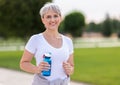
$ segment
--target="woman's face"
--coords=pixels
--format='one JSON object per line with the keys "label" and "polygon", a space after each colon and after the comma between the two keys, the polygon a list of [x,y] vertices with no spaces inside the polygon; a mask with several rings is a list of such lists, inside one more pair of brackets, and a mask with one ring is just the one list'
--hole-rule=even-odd
{"label": "woman's face", "polygon": [[53,30],[58,30],[58,28],[60,24],[61,20],[61,16],[57,13],[52,10],[49,10],[45,15],[44,13],[44,17],[42,19],[43,24],[45,25],[46,29]]}

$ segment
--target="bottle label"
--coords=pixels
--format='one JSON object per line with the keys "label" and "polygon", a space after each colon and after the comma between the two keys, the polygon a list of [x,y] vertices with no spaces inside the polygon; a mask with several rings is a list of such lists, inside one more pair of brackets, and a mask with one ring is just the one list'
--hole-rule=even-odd
{"label": "bottle label", "polygon": [[42,71],[42,75],[45,76],[50,76],[51,75],[51,53],[48,53],[44,54],[43,58],[44,57],[43,61],[48,62],[48,63],[50,66],[48,69],[49,70],[46,70]]}

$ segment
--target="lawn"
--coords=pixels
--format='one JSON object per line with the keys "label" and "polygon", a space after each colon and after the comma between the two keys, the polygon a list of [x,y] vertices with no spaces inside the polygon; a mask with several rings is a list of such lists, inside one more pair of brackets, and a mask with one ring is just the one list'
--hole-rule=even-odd
{"label": "lawn", "polygon": [[0,67],[10,68],[11,69],[20,70],[19,67],[19,62],[22,55],[23,51],[0,51]]}
{"label": "lawn", "polygon": [[[75,49],[74,62],[75,60],[75,71],[73,75],[72,74],[71,79],[75,81],[89,83],[95,85],[120,85],[120,61],[120,48],[81,48],[79,49]],[[0,55],[0,67],[3,67],[13,69],[20,70],[19,67],[19,62],[22,55],[23,51],[7,51],[2,52],[1,50]]]}
{"label": "lawn", "polygon": [[[23,51],[0,51],[0,67],[9,68],[10,69],[14,69],[20,71],[19,64],[21,57],[23,53]],[[35,64],[35,60],[33,58],[32,63]]]}
{"label": "lawn", "polygon": [[75,49],[75,72],[73,76],[72,75],[72,80],[80,81],[82,82],[86,82],[90,83],[94,85],[120,85],[120,48],[86,48],[84,49]]}

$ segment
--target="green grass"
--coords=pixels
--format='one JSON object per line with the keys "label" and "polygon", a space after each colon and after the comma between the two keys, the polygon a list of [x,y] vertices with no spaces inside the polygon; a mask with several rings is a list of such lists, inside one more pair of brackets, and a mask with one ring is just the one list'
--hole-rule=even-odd
{"label": "green grass", "polygon": [[[0,67],[8,68],[11,69],[20,70],[19,64],[20,62],[21,56],[22,58],[23,51],[0,51]],[[33,57],[32,63],[35,64],[35,61]]]}
{"label": "green grass", "polygon": [[[95,85],[120,85],[120,54],[120,48],[81,48],[79,49],[75,49],[74,62],[75,60],[75,71],[73,75],[71,77],[72,80],[80,82],[84,82],[89,83]],[[3,67],[13,69],[20,70],[19,66],[19,62],[22,55],[23,51],[9,51],[5,52],[0,52],[0,67]]]}
{"label": "green grass", "polygon": [[73,76],[72,74],[72,80],[78,81],[92,83],[90,84],[97,85],[120,85],[120,48],[87,48],[89,49],[85,48],[87,49],[75,49],[75,72]]}
{"label": "green grass", "polygon": [[19,67],[19,62],[22,55],[23,51],[1,51],[0,54],[0,67],[3,67],[13,69],[20,70]]}

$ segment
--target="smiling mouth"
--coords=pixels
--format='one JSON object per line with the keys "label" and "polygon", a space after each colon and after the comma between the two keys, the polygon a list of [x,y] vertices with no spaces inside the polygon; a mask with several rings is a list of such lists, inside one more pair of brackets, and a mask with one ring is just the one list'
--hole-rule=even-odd
{"label": "smiling mouth", "polygon": [[57,24],[55,23],[50,23],[51,26],[55,26]]}

